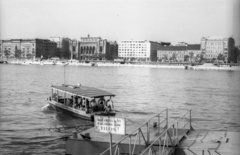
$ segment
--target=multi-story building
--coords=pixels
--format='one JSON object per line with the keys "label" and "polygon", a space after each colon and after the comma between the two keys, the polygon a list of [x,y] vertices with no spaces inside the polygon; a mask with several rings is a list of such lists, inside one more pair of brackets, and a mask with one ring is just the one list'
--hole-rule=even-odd
{"label": "multi-story building", "polygon": [[214,58],[217,58],[219,54],[222,54],[226,60],[228,56],[229,42],[230,44],[229,39],[231,38],[215,37],[205,37],[201,38],[201,50],[204,54],[204,58],[208,60],[210,60]]}
{"label": "multi-story building", "polygon": [[48,58],[52,56],[54,56],[56,49],[56,43],[49,40],[43,39],[11,39],[9,40],[2,40],[2,46],[1,50],[3,54],[4,55],[5,55],[4,51],[8,50],[9,52],[9,56],[7,57],[13,58],[15,57],[15,53],[16,51],[20,51],[20,58],[28,58],[28,59],[37,57],[41,57]]}
{"label": "multi-story building", "polygon": [[81,37],[80,41],[78,43],[78,59],[81,60],[86,60],[101,59],[99,60],[105,59],[107,51],[107,41],[106,39],[102,39],[99,37],[90,37],[90,35],[86,36],[88,37]]}
{"label": "multi-story building", "polygon": [[2,50],[2,40],[0,40],[0,57],[1,59],[3,55]]}
{"label": "multi-story building", "polygon": [[77,39],[72,39],[70,45],[69,49],[70,47],[71,56],[71,60],[72,58],[77,59],[78,57],[78,43]]}
{"label": "multi-story building", "polygon": [[78,55],[78,46],[77,41],[76,39],[72,39],[64,37],[50,37],[50,40],[56,43],[57,45],[57,51],[56,56],[58,56],[62,58],[76,58]]}
{"label": "multi-story building", "polygon": [[141,40],[124,40],[119,43],[118,52],[118,57],[126,60],[130,60],[147,61],[156,61],[157,59],[157,50],[163,45],[160,43],[151,41]]}
{"label": "multi-story building", "polygon": [[111,41],[107,42],[106,59],[109,60],[113,60],[118,57],[118,45],[116,41]]}
{"label": "multi-story building", "polygon": [[172,57],[172,59],[176,59],[178,61],[184,61],[184,57],[192,55],[192,56],[196,56],[201,54],[200,45],[201,44],[186,44],[183,46],[184,45],[178,46],[164,46],[160,47],[160,48],[157,52],[157,56],[158,60],[162,59],[166,59],[170,60]]}

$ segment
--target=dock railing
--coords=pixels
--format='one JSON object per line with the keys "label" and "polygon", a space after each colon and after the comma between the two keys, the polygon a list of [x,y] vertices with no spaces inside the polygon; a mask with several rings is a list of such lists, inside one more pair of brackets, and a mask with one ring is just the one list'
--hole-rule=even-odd
{"label": "dock railing", "polygon": [[[177,146],[182,138],[186,135],[189,130],[193,130],[191,124],[191,109],[187,112],[181,117],[176,121],[169,126],[168,108],[166,109],[157,114],[156,114],[136,129],[116,143],[110,148],[101,153],[100,155],[118,155],[122,154],[133,155],[139,154],[144,155],[157,155],[155,154],[162,155],[169,154],[175,150],[175,146]],[[154,129],[155,136],[149,136]],[[150,125],[153,123],[153,126]]]}
{"label": "dock railing", "polygon": [[179,145],[179,141],[186,136],[186,135],[189,130],[193,130],[191,123],[191,110],[190,110],[186,113],[180,118],[172,124],[163,132],[153,141],[151,143],[148,147],[143,150],[142,149],[141,155],[157,155],[155,154],[162,155],[174,153],[175,147]]}
{"label": "dock railing", "polygon": [[[166,109],[160,112],[161,113],[156,114],[145,122],[140,126],[132,132],[128,134],[119,141],[113,145],[112,144],[112,148],[110,148],[101,153],[100,155],[118,155],[122,154],[122,153],[131,155],[136,154],[140,154],[142,150],[143,150],[151,143],[149,142],[153,140],[150,139],[150,134],[151,130],[155,130],[155,132],[159,133],[164,132],[165,129],[168,128],[168,109]],[[153,124],[153,126],[150,125]]]}

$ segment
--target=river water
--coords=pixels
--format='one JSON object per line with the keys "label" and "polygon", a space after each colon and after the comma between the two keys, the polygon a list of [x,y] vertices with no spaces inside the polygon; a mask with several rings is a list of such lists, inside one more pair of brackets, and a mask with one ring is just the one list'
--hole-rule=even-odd
{"label": "river water", "polygon": [[[136,117],[127,118],[133,121],[145,118],[166,108],[173,114],[169,117],[179,117],[184,110],[192,109],[193,125],[195,129],[225,130],[234,131],[240,131],[240,71],[234,71],[193,70],[173,69],[142,68],[134,67],[94,67],[72,66],[65,66],[65,82],[68,84],[79,84],[99,88],[117,94],[113,99],[115,108],[128,116],[128,114],[135,114]],[[74,129],[69,128],[61,131],[56,131],[56,128],[64,126],[68,127],[84,125],[92,125],[91,122],[86,121],[52,110],[47,104],[47,98],[50,94],[50,85],[60,85],[64,83],[64,67],[55,65],[21,65],[1,64],[0,70],[0,154],[64,154],[64,147],[65,141],[60,138],[71,134]]]}

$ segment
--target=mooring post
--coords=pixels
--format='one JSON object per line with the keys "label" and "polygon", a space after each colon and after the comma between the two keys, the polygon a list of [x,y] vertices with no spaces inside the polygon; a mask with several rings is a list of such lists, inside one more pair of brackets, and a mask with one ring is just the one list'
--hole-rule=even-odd
{"label": "mooring post", "polygon": [[131,143],[131,135],[129,135],[129,154],[131,155],[132,154]]}
{"label": "mooring post", "polygon": [[177,120],[176,133],[177,139],[176,137],[177,141],[177,146],[179,144],[178,137],[178,122]]}
{"label": "mooring post", "polygon": [[112,135],[109,131],[109,135],[110,139],[109,138],[110,146],[109,145],[110,148],[110,155],[112,155]]}
{"label": "mooring post", "polygon": [[193,110],[190,110],[190,130],[193,131],[194,130],[192,126],[192,119],[191,118],[192,116],[191,111]]}
{"label": "mooring post", "polygon": [[138,131],[139,129],[138,134],[139,138],[138,136],[139,140],[139,142],[138,149],[139,147],[138,152],[140,155],[141,150],[140,150],[141,138],[140,140],[141,136],[140,133],[141,131],[139,127]]}
{"label": "mooring post", "polygon": [[150,133],[149,126],[149,120],[147,123],[147,145],[149,145],[149,131]]}

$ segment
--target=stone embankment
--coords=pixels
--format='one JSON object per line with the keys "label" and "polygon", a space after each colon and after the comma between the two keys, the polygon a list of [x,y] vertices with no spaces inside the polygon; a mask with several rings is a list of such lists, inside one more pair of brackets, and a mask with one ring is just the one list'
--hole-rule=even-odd
{"label": "stone embankment", "polygon": [[83,62],[71,62],[67,61],[57,62],[44,61],[40,62],[41,61],[36,62],[30,61],[22,61],[16,60],[14,61],[7,61],[11,64],[33,65],[62,65],[66,64],[70,66],[90,66],[97,67],[95,66],[102,67],[134,67],[153,68],[174,69],[179,69],[198,70],[239,70],[240,72],[240,66],[217,66],[211,63],[206,63],[202,65],[191,66],[190,64],[156,64],[140,63],[136,64],[126,63],[123,64],[114,62],[91,62],[87,63]]}

